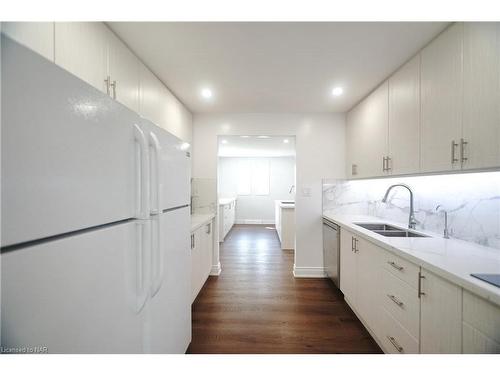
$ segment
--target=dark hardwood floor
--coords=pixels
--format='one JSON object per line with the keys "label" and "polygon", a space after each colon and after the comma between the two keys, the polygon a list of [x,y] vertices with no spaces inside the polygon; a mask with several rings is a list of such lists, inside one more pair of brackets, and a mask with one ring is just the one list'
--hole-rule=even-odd
{"label": "dark hardwood floor", "polygon": [[280,249],[278,238],[274,228],[254,225],[235,225],[220,248],[222,271],[220,277],[209,277],[192,307],[193,332],[188,353],[381,353],[380,349],[344,301],[341,293],[328,279],[295,279],[292,274],[293,264],[293,251],[284,251]]}

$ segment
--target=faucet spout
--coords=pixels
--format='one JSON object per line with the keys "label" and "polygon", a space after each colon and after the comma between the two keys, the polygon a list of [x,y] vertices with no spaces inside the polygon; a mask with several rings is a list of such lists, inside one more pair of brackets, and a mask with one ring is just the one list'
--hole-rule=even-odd
{"label": "faucet spout", "polygon": [[414,205],[414,197],[413,192],[410,187],[406,184],[402,183],[398,184],[395,184],[390,186],[387,190],[382,200],[383,203],[386,203],[390,192],[394,187],[402,187],[406,188],[409,192],[410,198],[410,206],[409,221],[408,228],[411,229],[416,229],[416,226],[417,222],[415,218]]}

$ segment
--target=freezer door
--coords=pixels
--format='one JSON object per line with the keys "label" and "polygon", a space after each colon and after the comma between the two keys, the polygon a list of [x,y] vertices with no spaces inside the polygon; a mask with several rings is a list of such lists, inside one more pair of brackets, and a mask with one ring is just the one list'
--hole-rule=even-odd
{"label": "freezer door", "polygon": [[34,347],[46,347],[49,353],[143,353],[144,331],[144,305],[148,292],[148,265],[150,261],[147,242],[150,230],[148,221],[139,222],[131,221],[17,250],[2,253],[1,331],[3,348]]}
{"label": "freezer door", "polygon": [[137,115],[76,77],[31,51],[2,36],[2,96],[2,135],[1,139],[2,185],[2,247],[134,217],[138,207],[137,178],[141,172],[137,161],[141,158],[137,136],[133,126],[141,120]]}
{"label": "freezer door", "polygon": [[[190,156],[185,143],[167,131],[159,127],[147,120],[142,119],[141,127],[147,136],[150,148],[151,178],[151,206],[155,214],[164,210],[185,205],[190,203]],[[160,200],[158,204],[155,190],[157,188],[160,192]],[[157,181],[157,175],[161,177]]]}
{"label": "freezer door", "polygon": [[[190,237],[190,219],[189,207],[173,210],[152,218],[153,237],[152,262],[152,280],[151,298],[147,305],[148,313],[148,335],[149,351],[153,353],[185,353],[191,339],[191,266],[189,241]],[[159,243],[159,248],[155,245]]]}

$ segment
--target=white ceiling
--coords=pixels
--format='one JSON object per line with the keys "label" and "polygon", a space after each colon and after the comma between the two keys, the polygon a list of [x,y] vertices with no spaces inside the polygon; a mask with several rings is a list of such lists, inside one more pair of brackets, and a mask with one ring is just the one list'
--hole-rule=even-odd
{"label": "white ceiling", "polygon": [[[108,24],[140,57],[189,109],[195,113],[206,112],[343,112],[349,109],[446,27],[447,23],[416,22],[410,23],[344,23],[340,22],[322,23],[244,23],[120,22]],[[213,98],[208,101],[201,98],[200,89],[209,86],[213,91]],[[340,97],[333,97],[330,92],[334,86],[342,86],[345,94]]]}
{"label": "white ceiling", "polygon": [[[218,157],[272,157],[295,156],[295,141],[294,137],[282,136],[275,136],[263,138],[256,136],[219,136],[219,146]],[[287,143],[284,142],[285,139]]]}

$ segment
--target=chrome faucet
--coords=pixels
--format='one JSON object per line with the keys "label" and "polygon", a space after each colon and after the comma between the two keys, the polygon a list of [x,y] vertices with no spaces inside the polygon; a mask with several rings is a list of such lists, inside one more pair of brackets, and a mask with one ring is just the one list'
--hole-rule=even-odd
{"label": "chrome faucet", "polygon": [[444,213],[444,227],[443,238],[447,239],[451,238],[449,237],[448,224],[448,211],[444,209],[442,205],[438,205],[435,210],[438,211],[440,211]]}
{"label": "chrome faucet", "polygon": [[386,203],[389,193],[392,189],[392,188],[400,186],[405,188],[409,191],[410,197],[410,206],[409,221],[408,228],[411,229],[416,229],[416,226],[417,222],[415,218],[414,209],[414,204],[413,193],[411,189],[408,185],[401,183],[399,184],[395,184],[390,186],[387,190],[382,200],[383,203]]}

